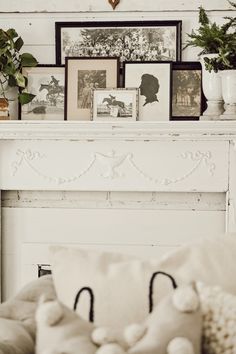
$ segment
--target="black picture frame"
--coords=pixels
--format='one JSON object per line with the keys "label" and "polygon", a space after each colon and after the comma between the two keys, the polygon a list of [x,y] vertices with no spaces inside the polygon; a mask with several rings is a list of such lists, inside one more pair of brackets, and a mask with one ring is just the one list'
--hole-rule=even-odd
{"label": "black picture frame", "polygon": [[[79,89],[81,88],[84,95],[84,93],[82,85],[79,84],[79,72],[84,75],[90,74],[92,70],[92,74],[99,75],[99,71],[103,72],[106,76],[106,82],[104,86],[101,86],[99,83],[100,78],[98,78],[98,84],[97,88],[102,88],[111,87],[115,88],[119,87],[120,71],[120,62],[118,57],[66,57],[65,70],[65,97],[64,114],[65,120],[91,120],[91,112],[92,102],[88,103],[87,101],[88,106],[84,106],[83,104],[79,102]],[[86,81],[90,83],[94,84],[94,76],[92,79],[88,78]],[[89,96],[91,102],[92,96],[92,87],[89,94],[87,90],[87,96]],[[75,65],[71,66],[74,62]],[[84,97],[85,100],[85,94]]]}
{"label": "black picture frame", "polygon": [[[43,69],[50,69],[45,71],[45,75],[49,77],[49,76],[56,75],[57,70],[52,70],[59,68],[61,72],[58,74],[63,75],[63,83],[61,82],[63,89],[63,102],[60,106],[60,112],[55,112],[54,120],[65,120],[64,114],[65,106],[65,65],[53,64],[39,64],[35,67],[24,67],[21,72],[26,76],[29,82],[28,74],[32,74],[30,75],[37,74],[38,71],[43,80]],[[34,107],[32,107],[34,100],[37,99],[37,94],[31,103],[22,106],[19,102],[18,109],[18,119],[21,120],[51,120],[50,114],[46,113],[47,107],[45,109],[45,113],[38,111],[38,113],[35,113],[35,119],[30,114],[29,117],[27,112],[23,112],[26,107],[30,107],[28,111],[32,111]],[[41,107],[46,106],[46,102],[42,102]],[[60,100],[62,100],[62,93],[59,93],[60,97]],[[54,94],[56,95],[55,99],[59,98],[58,94]],[[36,92],[29,91],[34,94]],[[61,115],[61,119],[57,118]],[[45,92],[47,97],[46,90]],[[48,99],[50,100],[50,96]],[[27,91],[27,86],[26,89]]]}
{"label": "black picture frame", "polygon": [[[148,121],[169,121],[172,115],[171,93],[172,87],[172,69],[173,61],[151,61],[147,62],[135,61],[130,61],[128,62],[124,62],[123,73],[123,87],[135,87],[139,88],[139,120]],[[144,80],[145,82],[145,92],[142,93],[142,85],[144,88]],[[152,99],[150,100],[147,94],[151,95]],[[127,68],[131,67],[132,71]]]}
{"label": "black picture frame", "polygon": [[[202,68],[200,62],[194,61],[185,61],[181,62],[172,62],[172,87],[171,94],[172,110],[172,114],[170,120],[178,121],[179,120],[199,120],[199,118],[202,114],[206,107],[206,100],[202,90]],[[191,73],[189,78],[185,75],[187,72]],[[183,82],[183,88],[180,87]],[[181,72],[185,74],[181,76]]]}
{"label": "black picture frame", "polygon": [[[93,57],[118,56],[121,62],[126,61],[134,61],[138,60],[145,61],[156,61],[160,60],[169,61],[181,61],[181,54],[182,50],[181,46],[182,24],[182,20],[156,21],[123,21],[89,22],[55,22],[56,48],[56,64],[64,64],[64,58],[67,56],[89,56]],[[83,35],[87,42],[86,46],[82,47],[81,42],[75,40],[79,35],[82,39],[81,31],[88,30]],[[169,43],[164,44],[164,37],[162,31],[165,27],[169,32]],[[142,38],[142,51],[140,41],[140,32],[142,29],[148,31]],[[128,27],[135,31],[134,35],[130,39],[130,32],[127,32]],[[65,35],[69,44],[66,50],[66,43],[62,46],[63,39],[66,42]],[[109,29],[115,31],[114,35],[108,33]],[[171,42],[173,34],[172,28],[174,31],[173,44],[171,48]],[[123,44],[119,34],[119,30],[123,37]],[[150,56],[147,48],[153,51]],[[154,41],[160,38],[158,45]],[[160,33],[154,33],[158,28]],[[100,30],[100,36],[95,32]],[[96,39],[91,39],[91,34]],[[68,31],[63,34],[64,29]],[[101,43],[99,43],[99,36],[101,39]],[[174,55],[172,48],[174,46]],[[71,37],[73,32],[73,40]],[[114,47],[111,46],[114,42]],[[102,28],[105,30],[101,32]],[[106,37],[104,38],[104,33]]]}

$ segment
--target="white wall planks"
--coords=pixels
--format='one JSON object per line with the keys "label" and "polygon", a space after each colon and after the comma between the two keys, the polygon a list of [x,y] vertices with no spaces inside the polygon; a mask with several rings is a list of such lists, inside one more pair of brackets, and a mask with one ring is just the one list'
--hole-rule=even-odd
{"label": "white wall planks", "polygon": [[[52,1],[43,0],[39,1],[35,0],[24,0],[20,2],[17,0],[12,0],[7,2],[3,2],[1,5],[1,11],[4,12],[61,12],[112,12],[112,8],[110,4],[108,4],[108,0],[89,0],[85,1],[75,0],[67,0],[66,2],[63,0],[50,0]],[[121,11],[174,11],[172,10],[180,11],[197,10],[200,5],[203,5],[206,9],[213,10],[225,10],[231,8],[227,1],[221,0],[174,0],[176,1],[168,0],[145,0],[147,1],[139,0],[121,0],[116,9],[117,12]]]}

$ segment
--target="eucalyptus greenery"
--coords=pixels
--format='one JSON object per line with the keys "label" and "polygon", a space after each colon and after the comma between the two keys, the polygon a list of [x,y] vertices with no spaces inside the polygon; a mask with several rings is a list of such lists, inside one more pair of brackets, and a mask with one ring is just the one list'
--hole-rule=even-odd
{"label": "eucalyptus greenery", "polygon": [[27,87],[27,79],[22,73],[22,67],[35,67],[38,63],[34,56],[29,53],[24,53],[20,54],[20,51],[24,43],[23,39],[18,35],[15,29],[11,28],[7,30],[0,29],[0,97],[7,99],[6,95],[9,87],[14,87],[18,88],[18,100],[22,105],[31,102],[35,95],[21,91]]}
{"label": "eucalyptus greenery", "polygon": [[[213,69],[216,73],[219,69],[220,70],[236,68],[236,17],[223,17],[227,21],[222,25],[217,25],[215,22],[211,23],[207,14],[203,7],[199,7],[199,23],[200,25],[198,29],[190,34],[188,34],[188,39],[186,43],[185,48],[190,47],[188,46],[198,47],[202,49],[199,55],[208,54],[218,54],[216,57],[212,58],[205,57],[204,60],[206,69],[211,72]],[[232,7],[236,8],[236,3],[228,0],[228,1]]]}

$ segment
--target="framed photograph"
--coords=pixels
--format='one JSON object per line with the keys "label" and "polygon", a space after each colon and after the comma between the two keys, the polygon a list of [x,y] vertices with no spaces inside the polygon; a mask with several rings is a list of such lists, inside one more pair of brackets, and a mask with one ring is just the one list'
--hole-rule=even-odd
{"label": "framed photograph", "polygon": [[115,21],[111,22],[56,22],[56,62],[59,64],[64,63],[66,56],[72,57],[77,56],[81,57],[85,56],[90,57],[119,57],[121,62],[126,61],[174,61],[181,60],[181,33],[182,21]]}
{"label": "framed photograph", "polygon": [[168,121],[171,115],[171,102],[170,98],[171,84],[171,62],[124,62],[124,87],[135,87],[139,88],[139,120],[148,121]]}
{"label": "framed photograph", "polygon": [[64,109],[65,87],[65,67],[56,65],[39,65],[36,67],[25,67],[22,71],[23,75],[27,77],[28,82],[27,87],[27,91],[37,96],[29,103],[25,105],[19,106],[19,118],[23,120],[64,120]]}
{"label": "framed photograph", "polygon": [[65,112],[65,120],[90,120],[91,118],[92,96],[91,98],[92,89],[97,88],[117,87],[118,83],[119,69],[119,58],[91,58],[83,57],[85,58],[72,57],[70,58],[66,57],[66,89]]}
{"label": "framed photograph", "polygon": [[117,89],[93,89],[93,106],[91,112],[92,119],[98,121],[123,121],[121,122],[130,121],[135,121],[138,117],[138,89],[134,88],[121,88]]}
{"label": "framed photograph", "polygon": [[206,101],[202,91],[202,75],[201,64],[198,62],[181,62],[177,63],[173,63],[172,70],[172,115],[171,120],[198,120],[204,109],[206,105]]}

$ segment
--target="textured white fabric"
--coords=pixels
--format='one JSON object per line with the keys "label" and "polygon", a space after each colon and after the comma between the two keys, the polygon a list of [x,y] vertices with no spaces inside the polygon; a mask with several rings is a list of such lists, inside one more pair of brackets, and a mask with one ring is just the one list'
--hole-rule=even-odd
{"label": "textured white fabric", "polygon": [[204,353],[217,354],[236,354],[236,296],[223,291],[218,287],[211,287],[207,286],[202,283],[197,283],[197,288],[200,298],[201,308],[203,315],[203,345]]}
{"label": "textured white fabric", "polygon": [[[159,260],[139,260],[129,256],[81,249],[51,246],[51,255],[53,275],[55,286],[59,299],[72,309],[77,292],[83,287],[91,287],[94,293],[94,316],[95,324],[102,326],[123,326],[135,322],[142,322],[146,317],[149,310],[149,285],[152,274],[157,271],[166,271],[175,277],[177,284],[186,283],[190,281],[201,281],[207,284],[219,285],[226,291],[236,294],[236,284],[233,280],[236,273],[236,235],[225,236],[202,241],[182,247]],[[154,306],[171,288],[170,281],[159,275],[154,284]],[[82,317],[88,319],[89,307],[88,296],[82,294],[77,310]]]}

